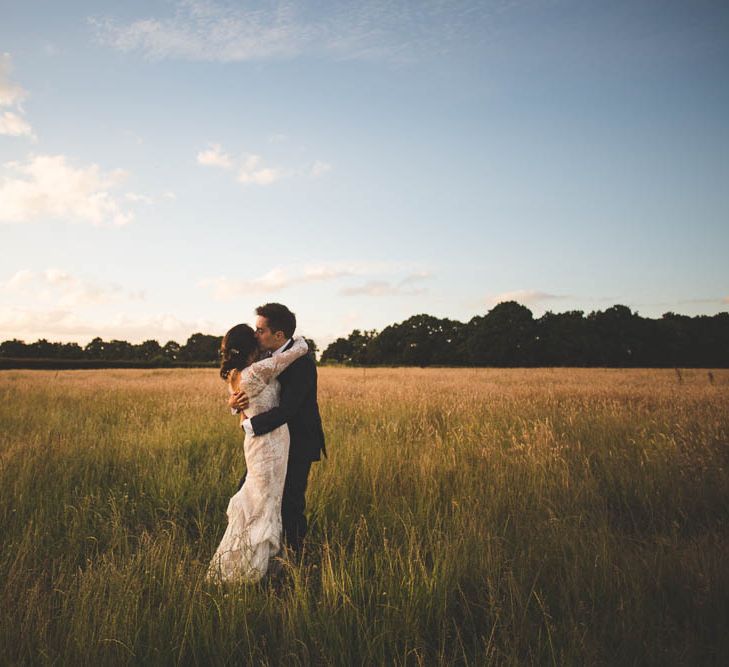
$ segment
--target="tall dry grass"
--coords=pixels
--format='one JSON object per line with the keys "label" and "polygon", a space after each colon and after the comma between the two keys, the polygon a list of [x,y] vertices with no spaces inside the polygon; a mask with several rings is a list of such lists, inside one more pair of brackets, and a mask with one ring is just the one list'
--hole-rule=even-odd
{"label": "tall dry grass", "polygon": [[312,522],[307,556],[301,566],[290,566],[284,586],[212,586],[204,582],[205,567],[225,528],[225,508],[244,466],[241,434],[224,407],[224,389],[213,370],[9,372],[0,373],[0,494],[1,576],[0,662],[46,664],[242,664],[721,664],[729,661],[729,471],[729,371],[683,371],[680,383],[673,370],[545,370],[341,369],[320,369],[320,402],[331,457],[313,468],[308,498]]}

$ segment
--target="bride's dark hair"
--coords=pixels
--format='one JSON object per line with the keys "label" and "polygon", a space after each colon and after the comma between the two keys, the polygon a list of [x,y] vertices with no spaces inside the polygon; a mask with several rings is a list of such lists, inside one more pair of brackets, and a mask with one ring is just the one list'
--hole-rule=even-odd
{"label": "bride's dark hair", "polygon": [[220,376],[225,380],[233,369],[241,370],[249,365],[250,354],[258,350],[258,346],[254,331],[248,324],[238,324],[230,329],[223,338],[221,345],[221,357]]}

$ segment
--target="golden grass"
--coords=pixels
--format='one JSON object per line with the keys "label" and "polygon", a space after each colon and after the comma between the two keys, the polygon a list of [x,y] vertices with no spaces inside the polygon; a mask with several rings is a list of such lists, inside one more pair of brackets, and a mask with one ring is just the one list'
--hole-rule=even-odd
{"label": "golden grass", "polygon": [[224,529],[226,504],[244,467],[241,432],[223,405],[227,391],[214,370],[6,371],[0,374],[0,530],[2,535],[0,644],[7,663],[214,664],[470,664],[721,663],[729,659],[725,630],[729,622],[729,371],[682,371],[680,382],[675,370],[535,369],[320,369],[320,402],[331,457],[313,468],[309,496],[312,524],[306,560],[290,569],[283,587],[205,585],[205,567]]}

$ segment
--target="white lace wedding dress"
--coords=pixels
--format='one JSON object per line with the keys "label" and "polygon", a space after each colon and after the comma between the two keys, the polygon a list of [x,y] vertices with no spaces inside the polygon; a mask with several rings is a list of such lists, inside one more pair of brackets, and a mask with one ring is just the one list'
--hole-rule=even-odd
{"label": "white lace wedding dress", "polygon": [[[288,460],[289,442],[288,426],[284,425],[266,434],[245,436],[244,447],[247,471],[244,485],[231,499],[227,508],[228,526],[220,544],[209,565],[208,579],[220,581],[242,580],[253,582],[260,580],[266,574],[270,559],[277,555],[281,548],[282,527],[281,518],[281,505]],[[305,339],[296,337],[290,349],[255,363],[239,372],[233,370],[228,379],[231,393],[243,388],[249,397],[249,407],[246,411],[248,418],[279,405],[280,385],[275,378],[294,361],[308,352]]]}

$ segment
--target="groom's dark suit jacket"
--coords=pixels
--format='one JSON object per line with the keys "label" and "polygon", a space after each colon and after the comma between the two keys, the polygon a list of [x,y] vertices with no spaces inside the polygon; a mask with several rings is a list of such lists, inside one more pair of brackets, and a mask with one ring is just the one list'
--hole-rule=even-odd
{"label": "groom's dark suit jacket", "polygon": [[[284,424],[288,424],[290,438],[289,461],[308,462],[320,460],[322,451],[326,457],[324,435],[317,400],[317,371],[315,362],[309,354],[299,358],[277,377],[281,387],[280,405],[268,411],[252,417],[251,422],[254,433],[258,435],[267,433]],[[289,349],[293,344],[292,340],[284,349]]]}

